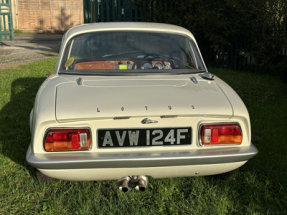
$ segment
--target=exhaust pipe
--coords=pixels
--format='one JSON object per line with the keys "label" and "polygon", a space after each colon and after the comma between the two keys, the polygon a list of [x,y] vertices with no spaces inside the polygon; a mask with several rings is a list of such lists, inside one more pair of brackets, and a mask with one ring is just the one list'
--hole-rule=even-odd
{"label": "exhaust pipe", "polygon": [[122,186],[119,186],[119,190],[123,191],[124,192],[128,192],[130,189],[129,183],[131,179],[130,177],[124,177],[120,179],[119,180],[119,184]]}
{"label": "exhaust pipe", "polygon": [[138,180],[137,184],[136,189],[143,192],[144,191],[145,191],[148,185],[148,178],[146,176],[142,175],[140,176],[138,176]]}
{"label": "exhaust pipe", "polygon": [[142,179],[140,179],[138,183],[139,189],[139,191],[145,191],[146,187],[147,187],[145,181]]}
{"label": "exhaust pipe", "polygon": [[130,190],[134,188],[137,190],[141,191],[145,191],[148,185],[148,178],[146,176],[142,175],[136,175],[132,176],[127,176],[122,178],[118,180],[119,182],[119,190],[123,191],[124,192],[128,192]]}
{"label": "exhaust pipe", "polygon": [[122,189],[120,189],[124,192],[128,192],[129,190],[129,186],[128,185],[129,181],[126,179],[122,181]]}

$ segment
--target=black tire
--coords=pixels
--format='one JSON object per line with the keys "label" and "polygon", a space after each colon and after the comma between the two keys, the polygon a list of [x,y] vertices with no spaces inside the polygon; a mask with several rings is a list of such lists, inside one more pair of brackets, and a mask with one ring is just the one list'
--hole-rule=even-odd
{"label": "black tire", "polygon": [[58,180],[56,179],[52,178],[45,175],[41,173],[41,172],[36,169],[35,170],[35,175],[37,179],[40,183],[52,183],[56,181]]}
{"label": "black tire", "polygon": [[216,180],[227,180],[232,177],[232,176],[234,172],[235,171],[229,171],[231,172],[221,173],[223,174],[212,175],[211,177]]}

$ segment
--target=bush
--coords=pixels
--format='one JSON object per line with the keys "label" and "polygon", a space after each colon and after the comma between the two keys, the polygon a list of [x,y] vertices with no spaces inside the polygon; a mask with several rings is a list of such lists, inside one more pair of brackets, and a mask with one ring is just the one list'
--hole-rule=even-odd
{"label": "bush", "polygon": [[[240,41],[244,41],[243,47],[240,47],[239,53],[245,56],[250,56],[255,64],[255,68],[257,72],[269,71],[271,67],[277,63],[276,59],[283,48],[287,48],[287,4],[286,0],[243,0],[239,1],[231,0],[220,1],[208,0],[175,0],[171,1],[157,0],[135,0],[135,2],[143,7],[145,12],[145,20],[149,21],[175,24],[189,29],[196,37],[199,42],[207,41],[211,43],[211,48],[215,51],[219,51],[222,46],[233,46]],[[286,61],[286,55],[281,59]]]}

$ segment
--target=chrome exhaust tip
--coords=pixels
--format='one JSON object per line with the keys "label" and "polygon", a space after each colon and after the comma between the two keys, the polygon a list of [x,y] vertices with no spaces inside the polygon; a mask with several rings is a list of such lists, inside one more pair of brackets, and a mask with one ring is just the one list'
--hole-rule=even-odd
{"label": "chrome exhaust tip", "polygon": [[149,182],[148,183],[148,178],[145,176],[143,175],[142,175],[138,176],[138,178],[137,185],[135,189],[136,189],[142,192],[146,190],[147,187]]}
{"label": "chrome exhaust tip", "polygon": [[124,191],[122,192],[127,192],[132,189],[135,189],[143,192],[144,191],[145,191],[148,185],[148,179],[146,176],[142,175],[136,175],[132,176],[127,176],[122,178],[118,180],[119,182],[119,190]]}
{"label": "chrome exhaust tip", "polygon": [[124,181],[123,179],[122,185],[122,189],[120,189],[124,192],[128,192],[129,190],[129,186],[128,185],[129,181],[125,179]]}
{"label": "chrome exhaust tip", "polygon": [[124,192],[128,192],[131,188],[129,185],[130,179],[130,177],[124,177],[120,179],[119,180],[119,185],[120,183],[119,190],[120,190]]}
{"label": "chrome exhaust tip", "polygon": [[139,191],[145,191],[147,186],[146,185],[145,181],[142,179],[140,179],[138,183],[139,189]]}

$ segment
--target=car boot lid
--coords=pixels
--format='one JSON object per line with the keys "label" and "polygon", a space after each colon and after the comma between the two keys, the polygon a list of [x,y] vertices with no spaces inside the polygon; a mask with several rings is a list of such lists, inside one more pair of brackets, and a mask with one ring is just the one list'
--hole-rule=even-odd
{"label": "car boot lid", "polygon": [[121,117],[170,116],[204,116],[211,115],[217,117],[231,117],[233,114],[231,105],[219,86],[215,81],[205,81],[201,79],[196,84],[188,77],[169,79],[161,79],[157,77],[148,79],[144,78],[131,78],[116,80],[112,78],[108,78],[101,80],[90,79],[86,77],[81,78],[77,78],[75,82],[65,83],[57,86],[56,107],[56,117],[58,121],[70,121],[90,119],[97,119]]}

